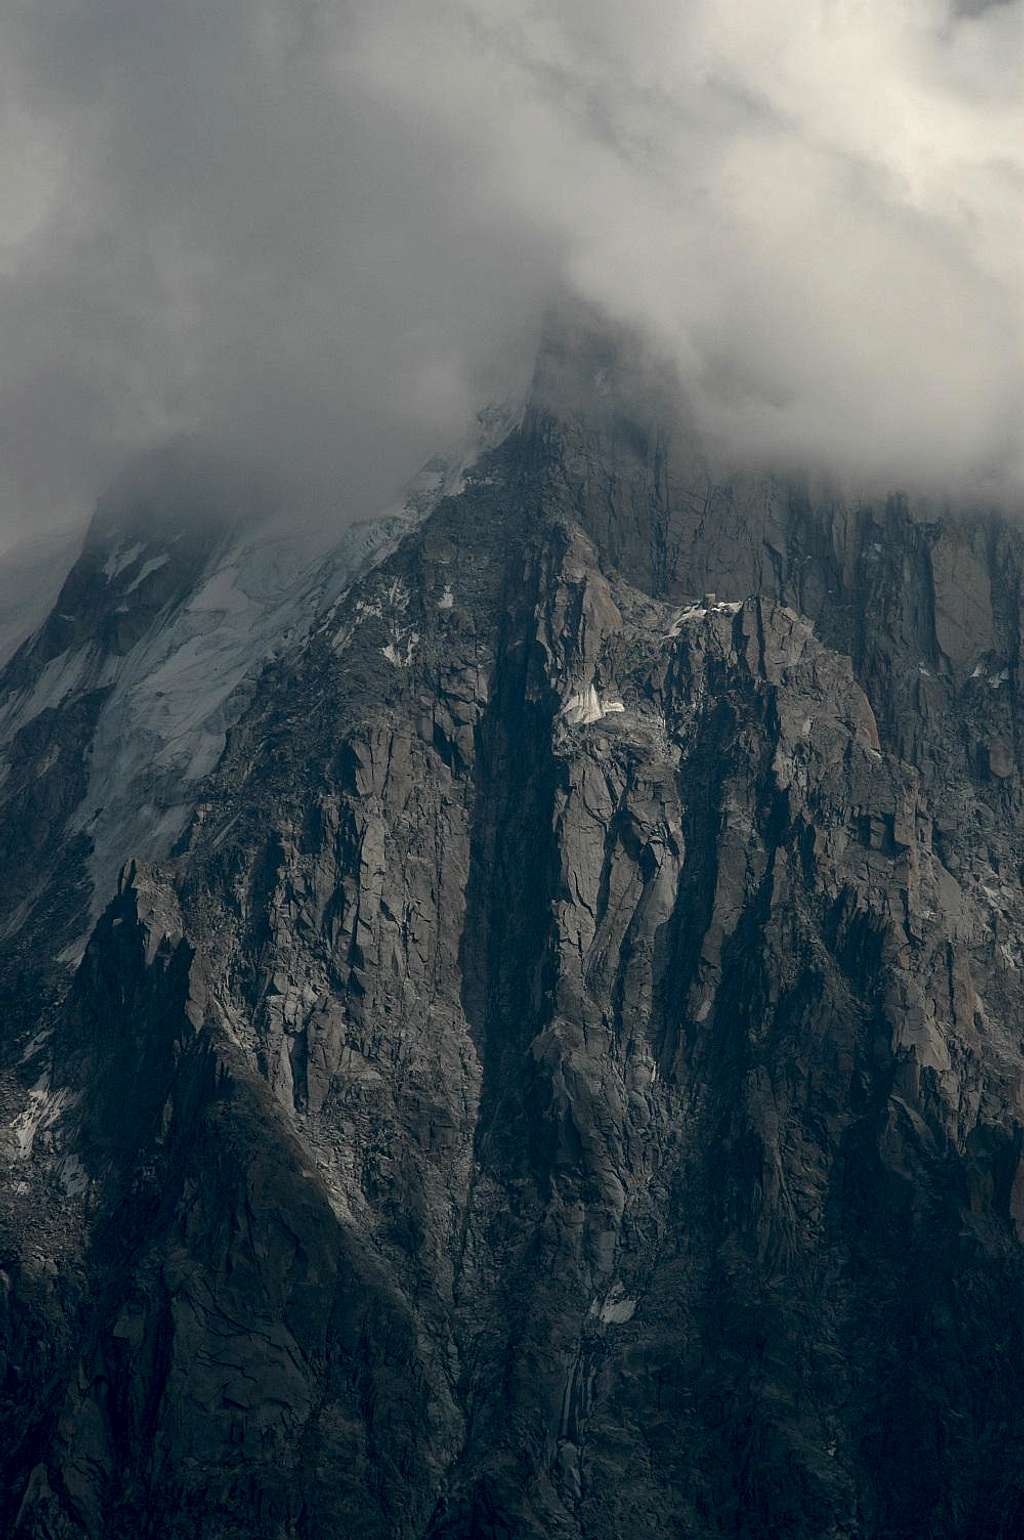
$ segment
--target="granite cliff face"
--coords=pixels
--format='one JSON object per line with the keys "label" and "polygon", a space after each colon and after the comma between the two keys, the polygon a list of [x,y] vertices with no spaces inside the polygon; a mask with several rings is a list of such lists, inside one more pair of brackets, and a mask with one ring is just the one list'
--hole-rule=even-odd
{"label": "granite cliff face", "polygon": [[[5,1035],[0,1401],[3,1524],[19,1540],[322,1540],[348,1535],[393,1540],[1012,1536],[1024,1532],[1024,1041],[1024,843],[1019,745],[1024,538],[1010,522],[888,501],[855,504],[771,480],[717,481],[591,342],[548,350],[532,404],[505,439],[344,581],[311,587],[302,628],[264,648],[227,708],[216,760],[191,780],[186,817],[156,861],[127,863],[74,972],[41,962],[42,927],[14,917],[20,983]],[[85,701],[70,692],[11,739],[10,762],[45,834],[77,795]],[[8,851],[25,801],[8,800]]]}

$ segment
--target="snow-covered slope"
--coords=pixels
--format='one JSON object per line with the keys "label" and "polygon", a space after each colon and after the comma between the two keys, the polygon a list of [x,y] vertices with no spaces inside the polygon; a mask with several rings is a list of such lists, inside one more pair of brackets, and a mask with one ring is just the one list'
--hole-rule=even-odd
{"label": "snow-covered slope", "polygon": [[95,905],[105,904],[127,852],[148,858],[162,854],[178,835],[194,803],[196,783],[218,762],[228,728],[247,699],[263,662],[301,635],[333,586],[343,586],[407,527],[407,521],[394,517],[344,532],[328,562],[309,553],[316,538],[308,531],[294,535],[282,528],[225,544],[212,555],[195,589],[164,623],[155,627],[124,658],[107,660],[100,680],[113,686],[93,737],[88,790],[71,825],[88,833],[93,849],[91,865]]}
{"label": "snow-covered slope", "polygon": [[[383,557],[444,497],[460,490],[467,467],[514,424],[515,407],[484,411],[472,436],[452,453],[429,462],[393,508],[338,532],[322,520],[297,521],[283,513],[255,523],[242,517],[223,522],[174,520],[173,509],[130,509],[125,517],[98,516],[48,618],[0,672],[0,793],[7,805],[0,815],[34,831],[29,843],[32,862],[0,921],[0,934],[9,936],[25,923],[59,873],[66,849],[79,852],[89,897],[63,935],[63,956],[74,958],[83,932],[114,889],[119,869],[127,858],[160,859],[170,850],[196,803],[200,781],[217,763],[229,729],[251,697],[267,660],[302,641],[354,579]],[[60,766],[58,806],[46,792],[47,776]]]}

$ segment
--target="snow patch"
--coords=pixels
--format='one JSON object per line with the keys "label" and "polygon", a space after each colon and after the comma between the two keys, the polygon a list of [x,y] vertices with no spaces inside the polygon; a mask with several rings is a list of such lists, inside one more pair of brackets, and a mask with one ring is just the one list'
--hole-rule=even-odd
{"label": "snow patch", "polygon": [[680,634],[683,626],[691,621],[704,618],[708,612],[702,605],[690,605],[677,612],[666,635],[667,639],[676,639]]}
{"label": "snow patch", "polygon": [[625,1324],[634,1317],[639,1297],[626,1295],[621,1283],[615,1281],[603,1301],[594,1300],[590,1308],[590,1315],[599,1319],[604,1324],[611,1325]]}
{"label": "snow patch", "polygon": [[118,545],[107,560],[103,568],[103,572],[109,582],[114,580],[119,574],[132,566],[138,559],[145,547],[142,543],[137,542],[125,547]]}
{"label": "snow patch", "polygon": [[168,563],[171,557],[166,552],[158,556],[147,560],[142,566],[139,572],[124,591],[127,595],[137,589],[148,577]]}
{"label": "snow patch", "polygon": [[10,1126],[10,1134],[14,1142],[14,1159],[25,1160],[31,1155],[35,1140],[40,1132],[51,1126],[71,1100],[71,1092],[65,1088],[55,1092],[50,1091],[49,1075],[45,1073],[29,1091],[27,1104],[19,1116],[13,1120]]}
{"label": "snow patch", "polygon": [[413,630],[399,634],[393,640],[381,648],[382,655],[395,666],[405,668],[409,667],[413,660],[416,646],[420,639],[419,633]]}
{"label": "snow patch", "polygon": [[23,1049],[21,1053],[19,1062],[23,1064],[28,1062],[47,1045],[53,1034],[53,1028],[48,1028],[37,1033]]}
{"label": "snow patch", "polygon": [[606,715],[624,712],[625,706],[621,700],[612,698],[602,700],[595,687],[591,685],[586,689],[569,695],[563,704],[559,714],[569,726],[588,725],[597,721]]}
{"label": "snow patch", "polygon": [[240,562],[228,562],[203,584],[187,607],[194,613],[216,613],[222,615],[239,615],[252,607],[252,598],[239,587]]}
{"label": "snow patch", "polygon": [[592,685],[585,690],[571,694],[563,704],[560,714],[570,726],[585,725],[598,721],[602,714],[599,697],[596,689]]}
{"label": "snow patch", "polygon": [[666,639],[676,639],[680,634],[683,626],[692,622],[704,619],[711,613],[734,615],[742,609],[742,601],[716,601],[690,604],[677,611],[666,635]]}
{"label": "snow patch", "polygon": [[4,716],[17,719],[18,725],[23,725],[47,709],[57,706],[82,683],[92,656],[92,649],[88,646],[59,654],[47,663],[31,688],[22,694],[12,698]]}

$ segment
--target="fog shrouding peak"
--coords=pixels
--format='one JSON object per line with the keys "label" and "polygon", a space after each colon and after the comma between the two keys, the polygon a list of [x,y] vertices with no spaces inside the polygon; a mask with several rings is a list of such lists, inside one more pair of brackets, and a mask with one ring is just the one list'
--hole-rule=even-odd
{"label": "fog shrouding peak", "polygon": [[1019,405],[1024,393],[1024,6],[917,0],[634,0],[563,0],[556,8],[522,0],[357,0],[332,7],[306,0],[188,0],[177,6],[138,6],[126,0],[11,0],[0,20],[0,298],[0,521],[29,521],[87,504],[130,455],[163,438],[198,433],[291,473],[356,516],[526,366],[549,297],[566,291],[634,330],[678,374],[708,441],[747,463],[817,468],[865,479],[1020,501],[1024,477]]}

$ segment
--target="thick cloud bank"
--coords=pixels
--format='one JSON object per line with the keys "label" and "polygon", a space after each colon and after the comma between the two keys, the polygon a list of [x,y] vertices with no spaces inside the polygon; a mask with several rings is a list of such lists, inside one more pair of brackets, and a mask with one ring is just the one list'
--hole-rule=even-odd
{"label": "thick cloud bank", "polygon": [[461,192],[447,141],[406,125],[366,78],[339,79],[337,56],[353,23],[323,7],[280,0],[45,0],[7,0],[0,8],[0,519],[31,518],[89,503],[131,455],[164,438],[199,433],[245,455],[260,455],[348,512],[361,513],[462,424],[469,405],[492,390],[491,363],[533,345],[527,333],[548,277],[529,239]]}
{"label": "thick cloud bank", "polygon": [[580,0],[360,0],[337,6],[288,0],[189,0],[170,6],[126,0],[8,0],[0,21],[0,517],[11,521],[88,500],[128,453],[166,435],[198,430],[287,466],[355,512],[524,365],[546,297],[564,287],[639,329],[655,352],[676,365],[705,430],[734,456],[1020,500],[1024,477],[1020,414],[1024,374],[1024,5],[915,0]]}
{"label": "thick cloud bank", "polygon": [[691,0],[564,0],[557,7],[514,0],[463,0],[446,8],[375,5],[364,14],[361,48],[348,67],[381,87],[413,123],[440,125],[468,157],[480,200],[518,209],[556,245],[562,270],[576,289],[639,327],[677,365],[707,427],[756,458],[792,459],[901,480],[1020,490],[1024,467],[1019,417],[1024,381],[1024,11],[1019,3],[957,9],[943,0]]}

